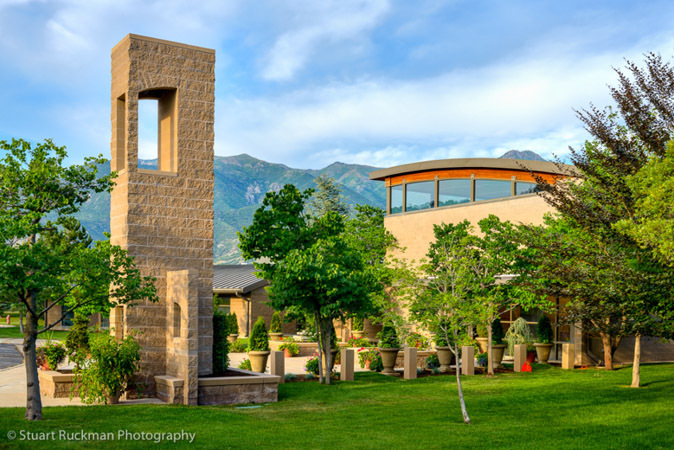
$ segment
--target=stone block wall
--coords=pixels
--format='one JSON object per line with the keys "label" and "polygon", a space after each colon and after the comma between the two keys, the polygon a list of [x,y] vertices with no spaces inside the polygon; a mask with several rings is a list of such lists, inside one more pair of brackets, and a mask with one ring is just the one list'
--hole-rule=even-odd
{"label": "stone block wall", "polygon": [[[213,190],[214,94],[214,50],[207,49],[135,35],[128,35],[112,49],[111,117],[112,121],[111,168],[119,173],[111,197],[111,242],[128,250],[143,275],[156,277],[159,300],[156,304],[146,302],[134,307],[116,308],[111,314],[111,326],[117,336],[125,336],[135,329],[141,333],[137,337],[142,347],[142,380],[150,392],[154,392],[154,375],[165,375],[167,368],[167,271],[194,270],[197,280],[197,329],[192,331],[198,343],[198,373],[203,375],[212,373]],[[157,99],[159,117],[158,170],[138,169],[138,103],[140,99]]]}

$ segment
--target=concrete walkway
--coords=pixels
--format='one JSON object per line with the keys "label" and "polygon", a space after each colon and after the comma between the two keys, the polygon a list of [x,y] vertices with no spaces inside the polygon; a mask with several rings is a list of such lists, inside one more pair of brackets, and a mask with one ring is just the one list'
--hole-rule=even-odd
{"label": "concrete walkway", "polygon": [[23,356],[17,347],[13,344],[0,344],[0,370],[6,369],[23,364]]}

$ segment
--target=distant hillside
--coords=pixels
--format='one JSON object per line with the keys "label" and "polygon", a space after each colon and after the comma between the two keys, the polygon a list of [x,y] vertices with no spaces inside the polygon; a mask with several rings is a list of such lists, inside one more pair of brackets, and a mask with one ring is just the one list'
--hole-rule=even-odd
{"label": "distant hillside", "polygon": [[[336,179],[342,186],[342,192],[348,204],[368,204],[385,208],[385,188],[382,182],[369,180],[369,173],[378,168],[352,164],[334,163],[324,169],[316,170],[293,169],[281,164],[270,163],[243,154],[229,157],[215,157],[214,228],[214,262],[219,263],[242,263],[237,244],[236,232],[251,223],[254,211],[258,208],[267,192],[280,190],[286,183],[292,183],[301,190],[315,186],[314,179],[321,174],[325,174]],[[93,196],[82,208],[78,217],[95,239],[103,239],[103,232],[109,231],[109,220],[110,198],[109,193],[100,193]],[[156,167],[156,160],[140,161],[138,164],[146,168]],[[109,163],[99,167],[100,174],[109,174]]]}
{"label": "distant hillside", "polygon": [[524,160],[543,161],[547,161],[536,153],[532,151],[526,150],[522,151],[516,150],[510,150],[501,156],[499,159],[513,159]]}

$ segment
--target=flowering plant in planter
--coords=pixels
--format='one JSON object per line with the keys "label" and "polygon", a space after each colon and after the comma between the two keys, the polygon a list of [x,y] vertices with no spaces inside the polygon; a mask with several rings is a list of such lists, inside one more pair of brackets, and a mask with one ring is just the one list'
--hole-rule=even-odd
{"label": "flowering plant in planter", "polygon": [[378,350],[374,349],[375,348],[370,349],[360,348],[358,352],[359,363],[361,368],[367,368],[374,371],[373,364],[377,367],[377,363],[381,364],[381,356]]}
{"label": "flowering plant in planter", "polygon": [[45,370],[57,370],[58,365],[63,362],[66,356],[66,349],[60,342],[49,342],[43,346],[36,349],[36,363]]}
{"label": "flowering plant in planter", "polygon": [[418,333],[414,332],[409,335],[406,340],[407,347],[413,347],[419,349],[425,348],[429,348],[430,344],[429,339],[422,335]]}
{"label": "flowering plant in planter", "polygon": [[310,358],[307,361],[305,366],[305,370],[310,373],[316,375],[320,374],[319,373],[319,362],[318,357],[319,356],[315,355]]}
{"label": "flowering plant in planter", "polygon": [[295,342],[291,341],[284,341],[284,343],[279,346],[279,350],[283,350],[287,357],[291,357],[296,355],[299,354],[299,347]]}
{"label": "flowering plant in planter", "polygon": [[352,337],[347,340],[346,345],[348,347],[354,348],[361,347],[368,347],[372,346],[368,339],[364,338],[357,338],[352,336]]}

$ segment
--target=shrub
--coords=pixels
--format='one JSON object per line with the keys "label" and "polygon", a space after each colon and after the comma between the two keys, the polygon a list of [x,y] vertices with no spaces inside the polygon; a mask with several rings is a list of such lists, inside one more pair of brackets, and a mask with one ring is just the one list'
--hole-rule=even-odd
{"label": "shrub", "polygon": [[536,330],[538,338],[538,343],[548,344],[552,342],[553,338],[553,332],[551,324],[549,319],[547,315],[543,314],[538,321]]}
{"label": "shrub", "polygon": [[282,323],[281,316],[279,311],[275,311],[272,316],[271,323],[269,331],[271,333],[281,333],[282,331]]}
{"label": "shrub", "polygon": [[82,361],[87,358],[90,350],[89,345],[89,335],[88,331],[89,317],[77,315],[74,319],[71,327],[66,337],[65,345],[69,359],[75,363],[76,367],[80,367]]}
{"label": "shrub", "polygon": [[288,353],[292,356],[299,354],[299,346],[294,342],[289,341],[285,342],[279,346],[279,350],[288,350]]}
{"label": "shrub", "polygon": [[265,322],[263,317],[259,316],[253,327],[249,340],[249,344],[248,351],[269,351],[269,337],[267,331]]}
{"label": "shrub", "polygon": [[514,354],[514,345],[519,344],[529,344],[532,342],[530,329],[524,318],[520,317],[513,322],[505,334],[505,339],[508,343],[508,348],[510,356]]}
{"label": "shrub", "polygon": [[434,339],[435,342],[437,347],[448,347],[448,343],[446,338],[444,334],[444,332],[439,332],[435,334]]}
{"label": "shrub", "polygon": [[216,312],[213,317],[213,375],[221,375],[226,372],[229,362],[228,351],[229,353],[229,344],[227,339],[229,326],[228,315]]}
{"label": "shrub", "polygon": [[293,381],[297,379],[297,376],[295,374],[291,373],[287,373],[286,375],[285,373],[285,380],[288,381]]}
{"label": "shrub", "polygon": [[406,342],[409,347],[422,348],[428,348],[430,345],[428,338],[418,333],[412,333],[407,337]]}
{"label": "shrub", "polygon": [[228,322],[228,334],[239,334],[238,318],[237,317],[236,313],[232,313],[227,316]]}
{"label": "shrub", "polygon": [[481,324],[476,327],[477,336],[483,338],[489,337],[488,336],[488,332],[487,327],[483,324]]}
{"label": "shrub", "polygon": [[504,337],[505,337],[502,324],[501,323],[500,318],[496,317],[491,325],[492,331],[492,344],[499,345],[503,344]]}
{"label": "shrub", "polygon": [[314,380],[316,378],[317,374],[312,373],[308,373],[304,375],[305,380]]}
{"label": "shrub", "polygon": [[379,348],[400,348],[400,343],[397,334],[394,327],[385,325],[377,336],[379,340],[378,344]]}
{"label": "shrub", "polygon": [[426,358],[425,362],[425,366],[430,369],[434,369],[440,367],[439,359],[437,355],[435,354],[431,354]]}
{"label": "shrub", "polygon": [[317,375],[319,374],[319,361],[317,356],[312,356],[314,357],[309,358],[306,363],[305,368],[306,371],[312,374]]}
{"label": "shrub", "polygon": [[66,356],[66,349],[60,342],[48,342],[43,346],[37,349],[36,350],[36,361],[39,366],[46,362],[51,370],[57,370],[58,365],[64,361]]}
{"label": "shrub", "polygon": [[477,363],[479,367],[486,367],[488,362],[488,354],[485,352],[481,353],[479,353],[476,358],[477,359]]}
{"label": "shrub", "polygon": [[247,359],[242,360],[238,367],[240,369],[245,370],[252,371],[252,366],[250,360],[246,358]]}
{"label": "shrub", "polygon": [[90,404],[96,402],[107,402],[109,396],[115,397],[122,393],[139,369],[140,355],[140,346],[131,334],[119,341],[113,336],[107,333],[96,333],[90,340],[91,358],[85,362],[82,368],[77,370],[73,388],[78,389],[83,402]]}
{"label": "shrub", "polygon": [[363,331],[364,329],[364,318],[360,317],[353,317],[352,320],[352,331]]}
{"label": "shrub", "polygon": [[247,342],[239,339],[238,338],[235,342],[230,344],[230,352],[234,352],[239,353],[246,352],[248,346]]}

